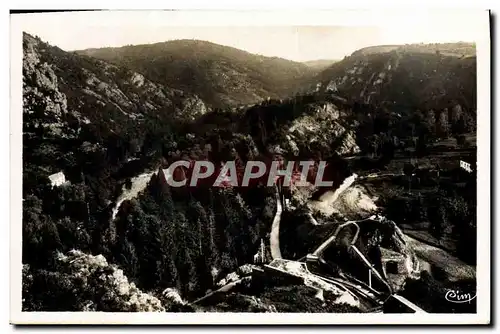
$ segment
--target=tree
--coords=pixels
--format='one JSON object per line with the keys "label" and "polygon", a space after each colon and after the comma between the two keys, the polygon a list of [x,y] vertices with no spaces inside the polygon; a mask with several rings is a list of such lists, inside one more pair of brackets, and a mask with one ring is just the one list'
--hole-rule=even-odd
{"label": "tree", "polygon": [[441,202],[436,206],[432,206],[428,208],[427,215],[430,223],[429,227],[429,231],[433,236],[439,240],[444,236],[444,233],[448,225],[447,215],[445,205]]}
{"label": "tree", "polygon": [[407,177],[409,186],[408,188],[410,192],[411,190],[411,184],[413,177],[414,172],[415,170],[415,166],[411,163],[405,163],[403,170],[404,173]]}
{"label": "tree", "polygon": [[127,178],[125,181],[125,188],[129,190],[132,188],[132,182],[130,178]]}
{"label": "tree", "polygon": [[435,111],[431,109],[426,114],[425,121],[423,122],[423,126],[426,132],[430,134],[436,134],[436,126],[437,120],[436,113]]}
{"label": "tree", "polygon": [[411,214],[412,217],[414,217],[415,221],[419,222],[423,222],[427,220],[427,215],[426,204],[422,195],[418,193],[416,200],[412,201]]}
{"label": "tree", "polygon": [[437,126],[436,132],[439,137],[448,137],[450,133],[450,126],[448,118],[448,113],[447,109],[440,111],[436,123],[436,128]]}
{"label": "tree", "polygon": [[377,134],[373,134],[367,138],[369,147],[369,152],[371,152],[372,156],[378,156],[379,152],[380,140],[379,136]]}
{"label": "tree", "polygon": [[427,145],[427,137],[423,134],[422,134],[418,137],[415,152],[417,156],[418,157],[422,157],[428,154]]}
{"label": "tree", "polygon": [[461,134],[460,135],[456,135],[455,138],[457,142],[457,145],[460,147],[464,147],[466,143],[466,139],[465,135]]}
{"label": "tree", "polygon": [[385,167],[394,157],[395,151],[396,149],[394,144],[394,140],[389,136],[384,136],[380,151],[381,151],[381,158],[379,162],[380,162],[381,167]]}

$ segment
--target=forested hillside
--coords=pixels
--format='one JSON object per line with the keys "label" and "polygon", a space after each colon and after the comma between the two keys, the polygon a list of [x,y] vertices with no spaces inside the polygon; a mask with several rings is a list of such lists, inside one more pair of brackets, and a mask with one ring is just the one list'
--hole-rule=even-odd
{"label": "forested hillside", "polygon": [[145,45],[136,45],[117,48],[108,48],[84,50],[76,52],[130,68],[145,75],[149,78],[165,85],[198,95],[211,106],[220,108],[242,104],[250,104],[259,102],[268,98],[284,98],[296,91],[304,81],[311,78],[318,71],[304,64],[275,57],[267,57],[253,54],[237,49],[204,41],[194,40],[177,40],[168,42]]}

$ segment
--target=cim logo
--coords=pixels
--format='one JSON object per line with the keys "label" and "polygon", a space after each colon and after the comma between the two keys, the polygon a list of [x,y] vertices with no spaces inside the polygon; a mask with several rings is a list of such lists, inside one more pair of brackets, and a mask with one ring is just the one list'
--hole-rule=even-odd
{"label": "cim logo", "polygon": [[445,299],[450,302],[455,303],[469,303],[474,299],[476,298],[476,294],[472,295],[471,293],[461,293],[460,291],[456,290],[448,290],[446,294],[445,295]]}

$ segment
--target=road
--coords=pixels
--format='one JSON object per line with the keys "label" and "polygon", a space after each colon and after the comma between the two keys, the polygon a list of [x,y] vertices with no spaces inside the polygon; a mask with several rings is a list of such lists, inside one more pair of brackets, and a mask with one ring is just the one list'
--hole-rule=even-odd
{"label": "road", "polygon": [[270,241],[271,255],[273,259],[282,258],[280,248],[279,238],[280,234],[280,225],[282,210],[283,210],[281,200],[278,190],[276,188],[276,203],[277,207],[275,216],[273,220],[270,236]]}
{"label": "road", "polygon": [[125,200],[130,200],[138,196],[138,194],[146,188],[151,178],[154,173],[149,171],[148,173],[144,173],[132,178],[131,181],[132,184],[130,189],[127,189],[124,185],[122,188],[122,192],[118,198],[116,202],[115,206],[112,211],[111,221],[114,221],[121,205]]}
{"label": "road", "polygon": [[358,180],[359,181],[369,179],[379,178],[388,177],[403,176],[406,174],[402,173],[384,173],[386,174],[378,173],[373,173],[368,175],[359,177]]}

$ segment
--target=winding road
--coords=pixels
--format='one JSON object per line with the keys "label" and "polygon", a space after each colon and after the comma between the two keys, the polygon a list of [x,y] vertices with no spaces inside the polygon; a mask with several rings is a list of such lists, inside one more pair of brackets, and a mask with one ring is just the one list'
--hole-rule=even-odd
{"label": "winding road", "polygon": [[278,259],[282,258],[280,248],[279,236],[280,234],[280,226],[281,216],[283,208],[281,201],[281,197],[277,186],[276,188],[276,205],[277,205],[275,217],[274,217],[271,229],[270,238],[270,243],[271,255],[273,259]]}

